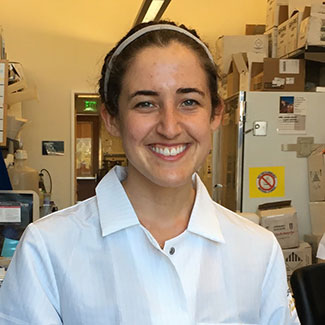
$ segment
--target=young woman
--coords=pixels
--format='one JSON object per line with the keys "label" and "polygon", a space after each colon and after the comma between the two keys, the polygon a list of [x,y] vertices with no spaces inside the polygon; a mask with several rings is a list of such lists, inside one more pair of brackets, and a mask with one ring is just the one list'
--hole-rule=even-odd
{"label": "young woman", "polygon": [[101,113],[108,131],[113,135],[121,137],[129,164],[127,170],[117,166],[107,174],[96,189],[96,196],[73,207],[60,211],[29,226],[20,243],[0,292],[0,324],[139,324],[167,325],[208,324],[269,324],[276,325],[299,324],[287,293],[286,273],[280,247],[272,233],[240,217],[212,201],[196,173],[211,149],[211,132],[217,128],[221,120],[222,104],[217,94],[217,75],[211,53],[195,32],[168,22],[141,24],[130,31],[107,56],[102,71],[99,90],[103,104]]}

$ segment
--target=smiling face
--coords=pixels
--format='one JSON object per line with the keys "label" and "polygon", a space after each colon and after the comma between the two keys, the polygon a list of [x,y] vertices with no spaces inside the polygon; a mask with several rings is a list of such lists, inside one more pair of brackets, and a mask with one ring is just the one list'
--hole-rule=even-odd
{"label": "smiling face", "polygon": [[108,130],[111,134],[122,137],[124,149],[129,162],[128,181],[136,181],[140,186],[140,183],[149,182],[162,187],[178,187],[191,183],[191,176],[201,166],[211,147],[211,131],[218,127],[220,120],[220,114],[211,119],[211,98],[206,75],[197,56],[193,51],[177,42],[171,42],[167,47],[149,47],[140,51],[133,60],[124,77],[119,102],[119,114],[118,118],[111,117],[104,108],[102,112]]}

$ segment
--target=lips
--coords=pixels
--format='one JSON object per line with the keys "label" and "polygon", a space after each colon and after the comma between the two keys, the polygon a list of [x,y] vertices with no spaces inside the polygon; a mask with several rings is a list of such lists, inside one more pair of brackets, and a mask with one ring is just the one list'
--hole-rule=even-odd
{"label": "lips", "polygon": [[151,145],[149,146],[150,150],[156,153],[165,157],[174,157],[182,153],[186,150],[187,146],[186,144],[181,144],[183,145],[177,145],[173,146],[169,145],[170,146],[156,145]]}

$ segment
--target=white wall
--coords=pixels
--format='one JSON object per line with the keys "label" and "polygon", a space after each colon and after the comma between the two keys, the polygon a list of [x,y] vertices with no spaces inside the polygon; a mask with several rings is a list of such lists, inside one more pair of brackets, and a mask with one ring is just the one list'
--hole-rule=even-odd
{"label": "white wall", "polygon": [[[91,1],[83,0],[38,0],[18,1],[2,1],[0,12],[0,24],[3,28],[9,59],[23,63],[28,81],[37,85],[40,97],[38,101],[23,102],[23,116],[31,121],[25,128],[22,134],[23,143],[29,154],[29,165],[38,170],[45,168],[49,170],[53,179],[53,198],[60,209],[70,205],[71,156],[70,127],[71,91],[95,91],[103,59],[110,48],[131,27],[142,0],[95,0]],[[244,34],[245,23],[263,23],[265,19],[265,0],[230,0],[226,1],[212,0],[173,0],[166,13],[166,17],[196,28],[213,49],[216,38],[221,34]],[[62,140],[65,145],[65,155],[61,157],[41,156],[41,140]]]}

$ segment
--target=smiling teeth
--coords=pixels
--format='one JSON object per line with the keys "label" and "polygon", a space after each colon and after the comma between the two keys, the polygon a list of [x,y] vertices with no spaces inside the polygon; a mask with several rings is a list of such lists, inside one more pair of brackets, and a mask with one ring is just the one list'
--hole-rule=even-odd
{"label": "smiling teeth", "polygon": [[155,152],[165,156],[175,156],[178,154],[179,154],[185,150],[186,146],[187,145],[183,145],[179,146],[170,148],[166,147],[165,148],[157,147],[152,146],[151,149]]}

